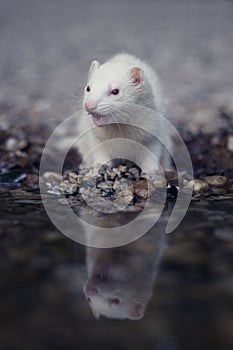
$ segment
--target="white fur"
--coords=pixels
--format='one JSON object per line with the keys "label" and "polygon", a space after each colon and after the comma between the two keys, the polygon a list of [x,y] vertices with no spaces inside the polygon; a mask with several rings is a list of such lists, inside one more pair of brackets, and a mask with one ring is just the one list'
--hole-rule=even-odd
{"label": "white fur", "polygon": [[[150,140],[147,132],[129,126],[121,123],[122,121],[129,122],[136,120],[138,124],[152,132],[156,130],[165,137],[169,138],[168,132],[161,123],[159,124],[155,117],[148,116],[148,117],[143,116],[138,113],[130,114],[131,106],[144,106],[163,114],[165,109],[163,95],[161,89],[159,80],[155,71],[146,64],[132,55],[126,54],[118,54],[102,65],[97,61],[93,61],[89,71],[87,86],[90,86],[90,92],[85,91],[83,100],[84,112],[80,118],[79,123],[79,132],[84,133],[89,129],[95,126],[93,120],[98,123],[105,124],[96,128],[82,137],[79,141],[77,145],[82,156],[85,156],[88,151],[103,141],[114,138],[124,138],[133,139],[144,145],[154,153],[160,162],[163,155],[161,146],[157,140]],[[106,161],[106,157],[113,158],[116,151],[120,154],[125,151],[119,142],[116,149],[112,149],[116,146],[108,147],[104,146],[98,148],[98,152],[92,152],[92,156],[84,162],[85,166],[92,166],[96,163],[101,163]],[[138,69],[141,73],[141,80],[138,82],[133,81],[132,74],[132,69]],[[154,170],[159,166],[155,164],[150,164],[145,160],[146,171]],[[94,110],[84,111],[87,104],[97,105]],[[113,89],[119,89],[119,95],[110,94]],[[136,161],[137,154],[132,154],[131,160]],[[168,166],[168,160],[165,166]],[[112,124],[113,122],[118,124]]]}
{"label": "white fur", "polygon": [[[164,223],[161,219],[158,227],[154,232],[148,233],[133,243],[112,249],[105,249],[88,247],[86,260],[88,273],[87,280],[83,289],[85,295],[95,317],[99,319],[101,315],[109,318],[138,320],[143,317],[147,305],[151,297],[154,282],[165,245]],[[111,301],[117,298],[119,302],[116,306]],[[114,222],[114,216],[110,219]],[[101,218],[99,223],[101,226]],[[118,218],[117,224],[120,222]]]}

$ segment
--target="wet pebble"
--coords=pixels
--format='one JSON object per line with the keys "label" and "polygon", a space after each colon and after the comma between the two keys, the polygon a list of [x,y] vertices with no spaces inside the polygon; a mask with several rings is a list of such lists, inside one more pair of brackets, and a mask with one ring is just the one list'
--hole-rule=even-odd
{"label": "wet pebble", "polygon": [[163,189],[163,188],[165,189],[167,185],[167,183],[166,179],[160,176],[155,176],[157,177],[154,177],[150,179],[152,184],[153,184],[155,190],[156,188],[159,189]]}
{"label": "wet pebble", "polygon": [[112,191],[113,187],[113,182],[111,181],[103,181],[105,182],[101,182],[97,184],[97,188],[99,188],[105,191]]}
{"label": "wet pebble", "polygon": [[60,184],[62,180],[62,175],[59,174],[55,172],[45,172],[43,175],[43,179],[45,182],[55,186],[56,185]]}
{"label": "wet pebble", "polygon": [[132,183],[128,180],[124,178],[120,178],[120,179],[115,180],[115,183],[114,181],[113,187],[116,192],[120,192],[121,191],[126,190],[131,187],[132,187]]}
{"label": "wet pebble", "polygon": [[137,180],[139,178],[140,174],[140,172],[138,168],[134,167],[133,167],[129,169],[128,172],[128,176],[130,179]]}
{"label": "wet pebble", "polygon": [[137,196],[142,199],[146,199],[148,195],[148,184],[146,179],[140,179],[136,181],[134,185],[134,191]]}
{"label": "wet pebble", "polygon": [[77,192],[78,188],[78,184],[71,183],[67,180],[66,180],[61,183],[60,187],[65,193],[69,194],[73,194]]}
{"label": "wet pebble", "polygon": [[70,172],[68,175],[69,182],[72,183],[77,184],[78,182],[78,174],[73,172]]}
{"label": "wet pebble", "polygon": [[104,180],[106,181],[110,180],[114,180],[116,178],[117,174],[116,172],[110,169],[107,169],[107,171],[104,175]]}
{"label": "wet pebble", "polygon": [[130,204],[133,200],[134,196],[134,192],[132,187],[129,187],[128,189],[122,190],[117,193],[117,196],[115,200],[115,206],[118,207],[118,208],[123,206],[124,207]]}
{"label": "wet pebble", "polygon": [[205,192],[209,189],[209,186],[205,181],[197,179],[192,179],[194,180],[189,181],[187,185],[188,188],[192,188],[194,192],[198,193],[202,193]]}
{"label": "wet pebble", "polygon": [[212,176],[207,176],[203,179],[211,186],[216,187],[224,187],[226,186],[228,182],[228,178],[225,176],[216,175]]}
{"label": "wet pebble", "polygon": [[125,173],[127,170],[127,166],[125,165],[119,165],[117,168],[117,170],[121,173]]}

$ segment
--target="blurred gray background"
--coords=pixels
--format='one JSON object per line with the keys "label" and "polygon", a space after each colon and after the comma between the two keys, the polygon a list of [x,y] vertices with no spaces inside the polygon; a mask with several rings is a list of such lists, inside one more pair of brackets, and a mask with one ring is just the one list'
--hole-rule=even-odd
{"label": "blurred gray background", "polygon": [[233,116],[233,2],[229,0],[142,0],[94,0],[0,0],[0,105],[12,105],[16,108],[43,110],[43,114],[59,120],[80,108],[82,93],[90,61],[95,58],[103,61],[120,51],[127,51],[136,55],[150,63],[157,71],[162,81],[169,103],[168,112],[173,120],[185,122],[188,128],[194,131],[199,127],[207,131],[221,126],[218,112],[223,110]]}

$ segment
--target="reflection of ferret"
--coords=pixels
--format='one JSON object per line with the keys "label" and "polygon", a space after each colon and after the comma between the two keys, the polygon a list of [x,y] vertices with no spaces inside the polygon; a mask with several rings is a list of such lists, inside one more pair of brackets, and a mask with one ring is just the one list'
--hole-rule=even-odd
{"label": "reflection of ferret", "polygon": [[165,236],[163,231],[159,232],[153,232],[140,239],[134,243],[118,248],[107,249],[91,248],[87,248],[87,258],[88,280],[84,287],[84,293],[95,317],[98,318],[102,315],[108,318],[137,320],[142,318],[144,314],[146,306],[151,296],[153,286],[158,264],[160,260],[165,244]]}
{"label": "reflection of ferret", "polygon": [[[91,133],[87,133],[78,143],[79,150],[82,156],[102,141],[115,138],[123,138],[132,139],[144,145],[151,150],[158,160],[163,162],[163,167],[169,167],[169,160],[162,161],[163,156],[162,146],[157,139],[150,136],[145,130],[149,130],[153,136],[155,131],[162,135],[164,142],[169,142],[169,134],[162,122],[156,118],[156,113],[142,115],[142,112],[135,113],[135,107],[146,107],[159,113],[164,114],[164,102],[161,90],[160,83],[156,74],[148,65],[132,55],[126,54],[118,54],[102,65],[98,61],[94,60],[90,66],[87,85],[85,89],[83,104],[85,111],[80,117],[79,124],[79,131],[82,133],[95,126],[98,127]],[[95,150],[89,159],[89,163],[84,165],[90,166],[97,162],[99,163],[104,162],[106,154],[111,160],[114,156],[111,147],[104,146],[97,156]],[[146,169],[152,170],[156,168],[156,164],[149,164],[145,161]],[[121,123],[135,123],[141,127],[141,129],[128,125]],[[119,154],[124,151],[118,141]]]}

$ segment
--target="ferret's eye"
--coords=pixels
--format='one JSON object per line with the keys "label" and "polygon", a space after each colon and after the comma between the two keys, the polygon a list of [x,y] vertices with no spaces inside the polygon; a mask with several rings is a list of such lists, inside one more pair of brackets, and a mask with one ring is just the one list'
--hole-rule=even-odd
{"label": "ferret's eye", "polygon": [[87,93],[88,92],[90,92],[90,87],[88,85],[86,88]]}
{"label": "ferret's eye", "polygon": [[120,303],[120,300],[117,298],[112,298],[114,299],[110,299],[110,303],[116,305]]}
{"label": "ferret's eye", "polygon": [[119,93],[119,89],[115,89],[111,91],[111,94],[116,95],[120,94]]}

